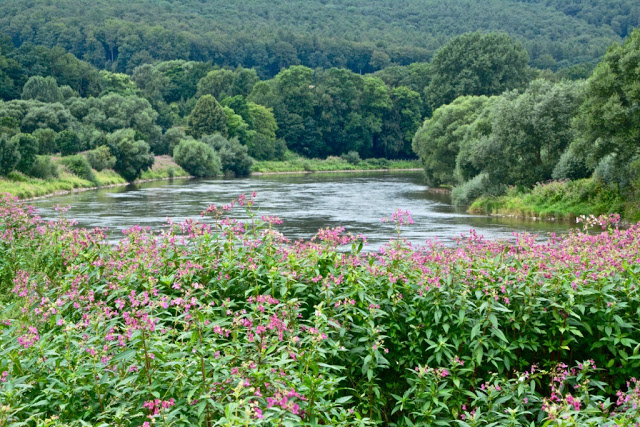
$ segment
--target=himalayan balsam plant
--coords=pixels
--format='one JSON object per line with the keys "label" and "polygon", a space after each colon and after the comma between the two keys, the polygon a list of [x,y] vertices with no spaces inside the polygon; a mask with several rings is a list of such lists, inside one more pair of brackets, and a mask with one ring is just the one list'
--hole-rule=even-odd
{"label": "himalayan balsam plant", "polygon": [[[533,235],[515,235],[513,241],[487,241],[472,232],[449,248],[432,241],[417,247],[404,240],[401,232],[413,222],[409,212],[399,210],[384,220],[394,224],[397,232],[387,245],[374,252],[363,251],[367,240],[338,229],[323,229],[308,241],[289,242],[277,229],[280,219],[257,214],[254,195],[242,195],[227,206],[206,208],[200,221],[170,222],[160,233],[136,226],[126,230],[116,245],[106,242],[107,230],[79,228],[63,215],[56,221],[42,221],[34,210],[5,195],[0,201],[0,425],[71,426],[98,425],[131,426],[265,426],[325,425],[340,426],[488,425],[513,426],[636,426],[640,421],[640,305],[638,285],[640,276],[640,225],[617,229],[617,217],[584,219],[585,229],[539,242]],[[247,209],[248,219],[242,222],[232,216],[235,209]]]}

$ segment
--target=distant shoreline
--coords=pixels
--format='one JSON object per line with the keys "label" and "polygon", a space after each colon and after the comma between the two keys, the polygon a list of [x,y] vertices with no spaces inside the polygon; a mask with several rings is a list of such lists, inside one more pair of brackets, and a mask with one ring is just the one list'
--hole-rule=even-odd
{"label": "distant shoreline", "polygon": [[[132,184],[139,184],[158,181],[166,181],[176,179],[190,179],[195,177],[187,175],[185,176],[179,176],[155,178],[137,180],[132,183],[123,183],[109,184],[100,186],[84,187],[75,188],[70,190],[60,190],[40,196],[25,198],[19,198],[20,201],[28,201],[39,200],[52,197],[60,196],[88,191],[126,186]],[[249,176],[280,175],[320,174],[343,173],[354,173],[377,172],[412,172],[421,171],[421,168],[410,168],[408,169],[381,169],[359,170],[341,170],[319,171],[294,171],[272,172],[252,172]]]}

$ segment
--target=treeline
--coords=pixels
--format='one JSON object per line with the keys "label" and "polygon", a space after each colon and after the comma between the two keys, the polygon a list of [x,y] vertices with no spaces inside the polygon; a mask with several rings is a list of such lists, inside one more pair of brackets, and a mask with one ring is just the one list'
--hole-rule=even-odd
{"label": "treeline", "polygon": [[453,197],[456,203],[466,205],[482,195],[503,195],[509,186],[530,188],[537,183],[549,180],[573,180],[590,177],[614,191],[629,197],[637,197],[640,185],[640,93],[638,84],[640,64],[640,30],[634,30],[624,44],[612,46],[587,81],[559,81],[540,79],[533,80],[522,90],[509,90],[498,96],[460,96],[450,103],[439,107],[414,136],[413,147],[424,163],[428,181],[434,185],[454,185]]}
{"label": "treeline", "polygon": [[[91,169],[113,168],[129,181],[134,180],[153,163],[153,155],[172,154],[181,166],[195,176],[214,175],[221,172],[242,175],[249,173],[252,160],[281,160],[288,148],[298,154],[315,157],[352,153],[350,158],[370,157],[403,158],[412,157],[411,140],[429,107],[424,88],[431,78],[429,64],[416,64],[394,70],[393,75],[365,76],[343,69],[315,70],[299,65],[284,69],[273,78],[262,82],[254,69],[217,67],[205,62],[177,60],[140,65],[131,75],[100,70],[57,47],[51,49],[41,46],[25,45],[15,49],[7,37],[0,40],[0,78],[3,82],[0,105],[0,147],[2,162],[1,175],[8,175],[14,170],[41,178],[55,176],[55,168],[45,156],[56,154],[68,156],[84,153],[89,165],[79,157],[74,157],[73,171],[89,179]],[[198,158],[208,159],[197,165]]]}
{"label": "treeline", "polygon": [[444,2],[433,0],[291,0],[235,2],[231,8],[225,1],[173,0],[158,1],[62,0],[52,2],[45,0],[5,0],[0,11],[0,31],[10,36],[16,46],[30,44],[61,47],[101,69],[131,74],[139,65],[176,59],[214,63],[220,66],[254,68],[261,78],[271,78],[285,68],[300,64],[312,68],[345,68],[357,73],[370,73],[387,67],[426,61],[450,39],[465,32],[482,31],[505,32],[521,42],[529,53],[532,66],[556,70],[580,63],[594,63],[601,57],[607,46],[627,36],[631,28],[640,24],[640,6],[633,0],[564,1],[548,0],[455,0]]}

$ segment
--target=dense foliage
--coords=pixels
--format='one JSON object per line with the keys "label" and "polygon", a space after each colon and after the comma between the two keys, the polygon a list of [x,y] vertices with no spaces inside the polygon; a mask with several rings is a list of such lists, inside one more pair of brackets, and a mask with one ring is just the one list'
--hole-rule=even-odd
{"label": "dense foliage", "polygon": [[[152,424],[251,425],[476,425],[488,424],[522,426],[537,424],[588,426],[637,423],[640,386],[635,378],[640,367],[637,280],[640,270],[640,224],[625,230],[610,229],[597,233],[576,232],[538,244],[534,236],[521,235],[512,243],[485,241],[473,233],[450,249],[436,244],[414,248],[402,239],[402,229],[412,223],[409,212],[397,211],[387,220],[396,225],[399,234],[376,253],[362,253],[362,238],[344,234],[342,228],[321,230],[310,242],[288,243],[276,229],[279,219],[255,215],[252,197],[241,196],[231,205],[205,209],[206,220],[172,224],[159,235],[133,226],[115,246],[105,242],[105,230],[74,229],[69,220],[42,222],[31,209],[4,197],[0,205],[0,321],[0,421],[12,425]],[[248,208],[249,221],[241,222],[227,216],[236,204]],[[586,225],[615,223],[616,218],[591,219]]]}
{"label": "dense foliage", "polygon": [[140,65],[177,59],[211,62],[225,66],[255,68],[262,78],[273,77],[284,68],[301,64],[313,68],[345,67],[357,73],[372,72],[392,64],[404,65],[428,60],[447,40],[460,34],[479,30],[505,32],[521,41],[530,53],[533,65],[553,69],[598,60],[608,45],[629,34],[631,28],[640,24],[640,8],[634,0],[579,0],[568,2],[556,0],[451,0],[446,2],[411,0],[314,0],[274,1],[258,0],[230,5],[222,0],[207,1],[189,0],[159,2],[150,0],[132,2],[101,0],[28,1],[6,0],[0,13],[0,31],[8,34],[17,45],[39,44],[51,47],[60,46],[97,67],[120,72],[131,72]]}
{"label": "dense foliage", "polygon": [[594,72],[585,82],[548,79],[537,79],[529,82],[525,89],[508,91],[489,99],[477,96],[459,97],[449,104],[440,106],[418,131],[413,139],[413,148],[422,160],[430,183],[459,185],[453,194],[455,203],[468,204],[481,195],[501,195],[511,186],[530,189],[537,183],[555,179],[580,179],[592,176],[609,187],[612,197],[622,196],[630,201],[625,209],[632,218],[637,208],[634,204],[640,194],[639,95],[638,84],[640,65],[640,30],[634,30],[624,44],[612,46]]}

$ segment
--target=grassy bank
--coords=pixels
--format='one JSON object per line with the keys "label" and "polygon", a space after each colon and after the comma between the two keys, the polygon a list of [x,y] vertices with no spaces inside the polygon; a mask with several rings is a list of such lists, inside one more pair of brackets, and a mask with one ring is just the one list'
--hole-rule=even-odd
{"label": "grassy bank", "polygon": [[[112,170],[94,171],[96,178],[95,182],[76,176],[59,163],[58,159],[54,159],[59,171],[59,177],[50,179],[43,179],[33,178],[17,172],[13,172],[7,177],[0,178],[0,194],[7,193],[22,199],[45,196],[52,194],[91,188],[126,184],[126,180]],[[174,163],[169,156],[157,156],[153,167],[142,174],[140,180],[159,179],[183,176],[188,176],[187,172]]]}
{"label": "grassy bank", "polygon": [[331,171],[352,170],[368,170],[391,169],[405,169],[422,168],[418,160],[404,160],[370,159],[364,160],[354,163],[350,163],[344,159],[339,157],[332,156],[325,159],[310,159],[299,157],[295,157],[289,158],[283,161],[259,161],[255,162],[252,168],[252,172],[265,173],[298,172]]}
{"label": "grassy bank", "polygon": [[546,219],[572,220],[581,215],[598,215],[612,213],[620,213],[627,221],[637,221],[640,217],[640,213],[637,202],[630,202],[625,200],[618,191],[591,179],[583,179],[574,181],[556,181],[537,185],[531,190],[512,188],[506,195],[497,197],[485,196],[476,199],[469,208],[469,213],[519,216],[524,217],[536,217]]}

